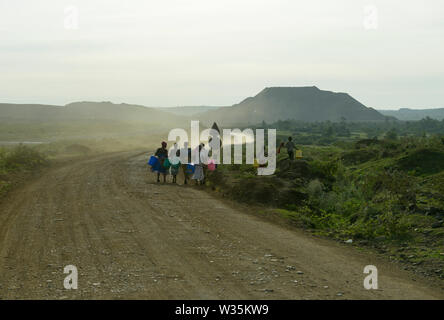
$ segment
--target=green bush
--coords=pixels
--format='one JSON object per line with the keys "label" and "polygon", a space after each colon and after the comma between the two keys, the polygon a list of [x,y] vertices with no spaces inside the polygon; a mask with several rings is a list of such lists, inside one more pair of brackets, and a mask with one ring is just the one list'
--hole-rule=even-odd
{"label": "green bush", "polygon": [[374,159],[377,158],[377,153],[373,150],[364,149],[362,150],[355,150],[348,152],[347,152],[342,155],[342,161],[343,161],[345,165],[354,165],[363,163]]}
{"label": "green bush", "polygon": [[10,151],[3,150],[0,154],[1,154],[0,160],[0,164],[4,172],[14,171],[24,169],[33,169],[46,163],[46,159],[41,153],[34,149],[23,145],[19,145]]}
{"label": "green bush", "polygon": [[47,162],[45,158],[42,154],[35,150],[25,146],[21,145],[11,149],[0,149],[0,195],[2,195],[6,192],[12,187],[14,179],[10,177],[12,173],[23,170],[31,170],[36,168]]}
{"label": "green bush", "polygon": [[422,148],[422,149],[417,150],[406,156],[400,159],[397,163],[397,167],[401,170],[407,172],[414,171],[416,175],[428,175],[438,173],[444,170],[444,152],[440,150]]}
{"label": "green bush", "polygon": [[314,160],[309,163],[311,172],[312,172],[313,176],[314,176],[320,179],[324,182],[330,185],[336,180],[335,176],[339,169],[340,165],[339,161],[335,160],[329,161],[324,161]]}

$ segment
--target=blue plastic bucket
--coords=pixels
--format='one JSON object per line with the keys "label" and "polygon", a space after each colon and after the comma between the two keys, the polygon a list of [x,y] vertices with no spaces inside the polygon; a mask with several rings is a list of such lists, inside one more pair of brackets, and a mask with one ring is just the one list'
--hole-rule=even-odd
{"label": "blue plastic bucket", "polygon": [[156,165],[156,164],[158,161],[157,157],[153,156],[152,156],[149,158],[148,165],[152,166]]}
{"label": "blue plastic bucket", "polygon": [[193,174],[195,170],[195,166],[191,164],[187,164],[186,170],[188,174]]}

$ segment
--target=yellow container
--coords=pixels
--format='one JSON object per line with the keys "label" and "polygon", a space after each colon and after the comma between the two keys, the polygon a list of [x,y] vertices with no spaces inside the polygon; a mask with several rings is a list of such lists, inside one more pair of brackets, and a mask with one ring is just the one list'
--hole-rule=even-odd
{"label": "yellow container", "polygon": [[296,155],[295,155],[297,159],[302,159],[303,158],[302,154],[302,150],[296,150]]}

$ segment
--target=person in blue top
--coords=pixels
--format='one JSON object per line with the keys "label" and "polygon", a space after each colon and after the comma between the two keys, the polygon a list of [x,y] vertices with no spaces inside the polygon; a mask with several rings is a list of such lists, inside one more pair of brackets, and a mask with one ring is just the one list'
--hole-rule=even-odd
{"label": "person in blue top", "polygon": [[168,157],[167,143],[166,142],[162,142],[161,144],[161,148],[158,148],[155,154],[159,161],[157,161],[156,165],[155,165],[152,170],[157,172],[157,182],[160,182],[160,174],[163,174],[164,182],[165,184],[166,180],[167,170],[164,166],[164,162]]}

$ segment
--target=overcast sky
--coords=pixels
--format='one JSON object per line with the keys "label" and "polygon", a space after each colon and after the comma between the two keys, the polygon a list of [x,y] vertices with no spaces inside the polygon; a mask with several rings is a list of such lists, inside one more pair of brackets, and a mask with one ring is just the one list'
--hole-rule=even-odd
{"label": "overcast sky", "polygon": [[[309,0],[304,1],[288,0],[133,0],[129,1],[115,0],[0,0],[0,102],[62,104],[82,100],[106,101],[134,103],[151,106],[200,105],[231,105],[257,93],[265,87],[278,86],[315,86],[325,90],[347,92],[369,107],[382,108],[413,107],[444,107],[444,0],[371,0]],[[74,21],[78,9],[78,28]]]}

